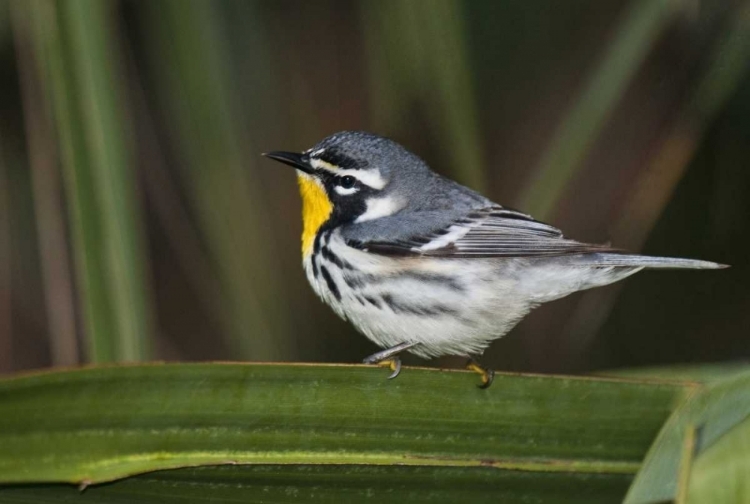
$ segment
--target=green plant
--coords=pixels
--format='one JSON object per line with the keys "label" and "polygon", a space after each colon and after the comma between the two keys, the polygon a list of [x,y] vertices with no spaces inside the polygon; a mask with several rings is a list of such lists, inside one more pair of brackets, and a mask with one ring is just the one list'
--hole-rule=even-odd
{"label": "green plant", "polygon": [[[490,390],[477,390],[471,373],[409,368],[395,381],[386,381],[382,370],[360,366],[249,364],[158,364],[36,373],[6,379],[0,382],[0,479],[0,502],[48,502],[66,498],[92,502],[191,502],[210,498],[212,502],[357,502],[389,496],[416,502],[454,502],[469,499],[473,502],[620,502],[636,474],[627,503],[661,502],[689,489],[688,496],[742,484],[742,478],[715,470],[728,462],[741,466],[746,453],[744,440],[750,404],[750,373],[730,373],[726,379],[699,381],[661,378],[561,377],[501,373]],[[711,502],[737,502],[713,496]],[[79,493],[69,483],[87,488]],[[644,465],[640,464],[655,439]]]}

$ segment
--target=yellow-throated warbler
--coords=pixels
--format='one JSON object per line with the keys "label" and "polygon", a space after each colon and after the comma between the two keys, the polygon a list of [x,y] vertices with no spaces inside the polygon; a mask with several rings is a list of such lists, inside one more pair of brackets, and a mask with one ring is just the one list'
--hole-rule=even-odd
{"label": "yellow-throated warbler", "polygon": [[303,153],[271,152],[265,156],[296,168],[303,205],[302,253],[304,269],[315,292],[343,318],[350,321],[373,342],[386,349],[364,360],[390,367],[394,378],[400,370],[399,352],[407,351],[426,358],[452,354],[469,357],[468,367],[482,375],[482,388],[490,385],[494,374],[474,361],[492,341],[506,334],[534,307],[577,291],[616,282],[644,268],[675,268],[716,269],[724,265],[706,261],[625,254],[606,245],[587,244],[564,238],[561,231],[522,213],[500,206],[474,191],[433,172],[423,160],[391,140],[363,132],[341,132],[328,137]]}

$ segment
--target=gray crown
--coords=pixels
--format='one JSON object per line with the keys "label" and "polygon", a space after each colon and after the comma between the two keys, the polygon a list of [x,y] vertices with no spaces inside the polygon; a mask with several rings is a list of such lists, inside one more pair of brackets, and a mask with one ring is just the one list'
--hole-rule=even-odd
{"label": "gray crown", "polygon": [[389,183],[383,191],[383,195],[395,195],[405,198],[406,204],[401,214],[413,211],[446,210],[460,211],[480,208],[493,204],[488,199],[472,190],[433,172],[423,160],[397,143],[387,138],[361,131],[343,131],[327,137],[306,152],[313,158],[323,160],[345,169],[377,169]]}

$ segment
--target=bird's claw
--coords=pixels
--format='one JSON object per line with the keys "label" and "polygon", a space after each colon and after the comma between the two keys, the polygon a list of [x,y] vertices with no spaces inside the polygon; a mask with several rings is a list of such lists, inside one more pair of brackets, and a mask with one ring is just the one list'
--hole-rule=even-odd
{"label": "bird's claw", "polygon": [[495,372],[491,369],[485,368],[479,364],[476,360],[470,358],[466,365],[466,368],[479,374],[481,378],[482,383],[477,385],[481,389],[487,389],[492,383],[494,379]]}
{"label": "bird's claw", "polygon": [[397,377],[401,370],[401,361],[399,357],[393,357],[393,358],[381,361],[376,364],[381,367],[385,367],[391,369],[392,373],[388,377],[388,379],[392,379]]}
{"label": "bird's claw", "polygon": [[402,343],[378,352],[367,357],[363,361],[364,364],[374,364],[380,367],[385,367],[391,369],[392,372],[387,379],[392,379],[397,377],[401,370],[401,361],[397,354],[415,346],[418,343],[408,342],[402,342]]}
{"label": "bird's claw", "polygon": [[388,379],[392,379],[397,377],[401,370],[401,361],[399,357],[394,357],[377,361],[371,358],[372,356],[363,360],[363,364],[373,364],[379,367],[387,368],[392,370],[392,373],[388,377]]}
{"label": "bird's claw", "polygon": [[392,373],[388,377],[388,379],[392,379],[397,377],[401,370],[401,362],[400,358],[396,356],[378,361],[371,358],[372,356],[363,360],[363,363],[368,364],[373,364],[377,366],[386,368],[391,369]]}

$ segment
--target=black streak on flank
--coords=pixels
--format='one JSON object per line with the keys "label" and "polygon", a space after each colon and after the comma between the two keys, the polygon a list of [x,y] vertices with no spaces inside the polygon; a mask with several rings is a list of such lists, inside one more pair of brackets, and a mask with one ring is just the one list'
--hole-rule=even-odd
{"label": "black streak on flank", "polygon": [[419,306],[403,303],[396,300],[391,294],[384,294],[382,297],[387,306],[389,306],[393,312],[398,314],[401,313],[423,316],[431,316],[446,315],[457,316],[458,312],[455,310],[444,305]]}
{"label": "black streak on flank", "polygon": [[377,308],[381,308],[381,303],[376,299],[370,296],[365,296],[365,300],[369,303]]}
{"label": "black streak on flank", "polygon": [[414,271],[406,270],[390,276],[360,275],[360,279],[352,281],[360,286],[365,284],[374,285],[402,280],[411,280],[425,284],[430,284],[430,288],[443,287],[457,292],[461,292],[465,290],[464,286],[457,280],[451,276],[434,273]]}
{"label": "black streak on flank", "polygon": [[464,287],[455,277],[433,273],[410,271],[406,270],[390,276],[378,276],[366,274],[350,274],[344,275],[344,280],[351,289],[360,289],[367,285],[377,285],[388,282],[397,282],[401,280],[411,280],[425,284],[430,284],[430,288],[442,287],[457,292],[461,292],[466,291]]}
{"label": "black streak on flank", "polygon": [[349,270],[353,269],[350,263],[342,259],[338,256],[332,252],[328,246],[324,246],[321,251],[323,258],[332,263],[342,270]]}
{"label": "black streak on flank", "polygon": [[317,279],[319,274],[317,263],[317,256],[313,255],[311,258],[311,262],[313,274],[313,278]]}
{"label": "black streak on flank", "polygon": [[365,280],[362,276],[344,275],[344,280],[348,287],[353,290],[358,290],[362,288],[365,284]]}
{"label": "black streak on flank", "polygon": [[405,278],[411,279],[428,284],[430,283],[436,285],[448,288],[455,291],[464,291],[464,288],[454,277],[435,273],[431,273],[412,271],[406,271],[401,274]]}
{"label": "black streak on flank", "polygon": [[338,301],[341,301],[341,295],[337,285],[336,285],[326,267],[321,265],[320,269],[322,276],[326,283],[329,290],[334,296]]}
{"label": "black streak on flank", "polygon": [[317,254],[320,252],[321,246],[322,232],[318,232],[315,237],[314,242],[313,254]]}

